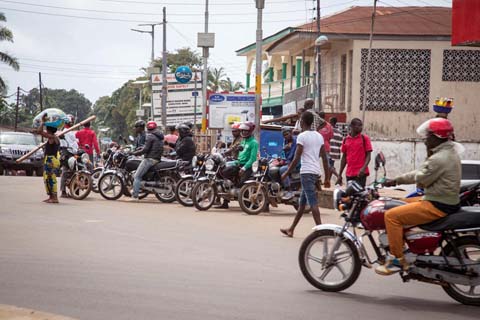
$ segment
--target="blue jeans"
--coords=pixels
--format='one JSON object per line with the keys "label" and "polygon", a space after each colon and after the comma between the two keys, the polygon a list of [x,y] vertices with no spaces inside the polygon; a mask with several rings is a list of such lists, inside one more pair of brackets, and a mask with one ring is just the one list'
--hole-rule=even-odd
{"label": "blue jeans", "polygon": [[147,173],[150,168],[159,162],[160,161],[150,158],[144,158],[139,165],[135,173],[133,185],[133,188],[132,197],[137,198],[139,194],[141,183],[143,176]]}
{"label": "blue jeans", "polygon": [[319,178],[319,175],[306,173],[300,175],[301,184],[302,188],[299,203],[300,205],[304,205],[308,204],[310,207],[317,206],[318,202],[316,188],[316,184]]}
{"label": "blue jeans", "polygon": [[[287,171],[289,166],[288,165],[284,165],[279,168],[279,173],[281,177],[286,171]],[[282,183],[283,187],[285,188],[289,188],[290,186],[290,179],[288,176]]]}

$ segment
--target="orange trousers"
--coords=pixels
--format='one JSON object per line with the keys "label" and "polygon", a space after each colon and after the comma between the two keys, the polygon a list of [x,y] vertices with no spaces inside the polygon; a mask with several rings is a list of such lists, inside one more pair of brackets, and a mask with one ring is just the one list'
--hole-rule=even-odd
{"label": "orange trousers", "polygon": [[446,214],[435,207],[431,202],[422,200],[419,201],[396,207],[389,210],[385,213],[385,221],[390,251],[395,257],[399,258],[403,257],[403,235],[405,226],[414,226],[431,222],[446,216]]}

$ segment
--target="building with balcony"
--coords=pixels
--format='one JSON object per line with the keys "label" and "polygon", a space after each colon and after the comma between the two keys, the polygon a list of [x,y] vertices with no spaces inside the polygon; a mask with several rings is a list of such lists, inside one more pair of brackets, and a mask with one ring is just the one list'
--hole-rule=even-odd
{"label": "building with balcony", "polygon": [[[452,9],[444,7],[377,7],[368,84],[365,120],[365,131],[376,140],[409,141],[418,139],[415,130],[420,123],[434,116],[432,105],[437,96],[454,97],[456,107],[449,116],[455,127],[457,140],[467,142],[475,142],[476,148],[472,153],[480,157],[477,143],[480,138],[479,114],[480,100],[480,49],[471,47],[453,47],[451,43]],[[321,35],[328,37],[328,42],[318,48],[321,64],[321,108],[327,113],[344,114],[347,120],[357,117],[362,118],[362,106],[371,19],[372,7],[350,7],[344,11],[322,18],[320,24]],[[305,98],[317,95],[313,85],[315,65],[315,41],[319,35],[315,22],[299,26],[289,27],[263,39],[262,64],[269,66],[264,71],[262,90],[263,114],[282,115],[287,104],[290,110],[292,103],[299,107]],[[255,43],[235,51],[237,55],[246,57],[246,76],[247,90],[254,91],[250,86],[250,74],[254,79]]]}

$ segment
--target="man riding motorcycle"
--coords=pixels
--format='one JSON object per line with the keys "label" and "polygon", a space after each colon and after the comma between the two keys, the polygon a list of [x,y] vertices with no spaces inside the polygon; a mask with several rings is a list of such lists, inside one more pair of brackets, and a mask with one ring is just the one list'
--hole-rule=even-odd
{"label": "man riding motorcycle", "polygon": [[156,122],[150,120],[147,124],[147,130],[146,141],[144,147],[137,150],[132,153],[134,155],[144,155],[144,158],[139,165],[135,173],[133,185],[132,199],[130,200],[135,202],[139,200],[138,197],[139,195],[142,177],[147,173],[149,169],[160,161],[163,153],[163,141],[164,137],[162,133],[158,130]]}
{"label": "man riding motorcycle", "polygon": [[[63,135],[60,141],[60,148],[61,158],[62,172],[60,184],[61,193],[60,197],[65,198],[69,197],[66,192],[66,188],[67,172],[69,170],[67,162],[69,158],[77,153],[79,148],[78,144],[77,139],[74,132],[70,131]],[[73,115],[69,114],[65,117],[67,118],[65,122],[64,131],[65,131],[74,125],[75,119]]]}
{"label": "man riding motorcycle", "polygon": [[141,148],[145,145],[146,139],[145,125],[145,121],[141,120],[137,120],[139,121],[136,121],[134,126],[135,128],[135,135],[136,135],[134,143],[134,150]]}
{"label": "man riding motorcycle", "polygon": [[183,161],[191,162],[196,153],[196,146],[192,136],[191,128],[187,124],[183,123],[176,126],[176,128],[179,134],[179,138],[176,143],[175,150],[177,159],[181,159]]}
{"label": "man riding motorcycle", "polygon": [[[239,128],[241,132],[241,136],[243,139],[240,145],[242,149],[238,156],[237,165],[229,166],[223,170],[223,174],[225,178],[232,180],[237,176],[240,178],[237,187],[243,185],[250,177],[252,173],[252,164],[256,161],[258,152],[259,144],[255,139],[253,135],[255,128],[255,124],[251,122],[246,122],[241,124]],[[228,208],[228,201],[225,201],[219,208]]]}
{"label": "man riding motorcycle", "polygon": [[239,149],[242,139],[240,129],[240,123],[235,123],[231,126],[232,132],[233,140],[229,147],[229,148],[225,153],[225,155],[229,155],[235,159],[237,159],[240,151]]}
{"label": "man riding motorcycle", "polygon": [[423,199],[420,201],[392,208],[385,213],[385,221],[390,250],[395,257],[388,259],[385,264],[376,268],[377,273],[383,275],[390,275],[400,270],[408,268],[408,264],[404,258],[403,249],[403,226],[425,224],[454,213],[460,209],[460,201],[459,196],[461,176],[461,162],[455,147],[455,143],[451,141],[454,131],[453,127],[449,120],[442,118],[436,118],[426,121],[416,131],[425,138],[428,157],[418,170],[407,173],[385,182],[385,186],[394,186],[398,184],[410,184],[415,183],[425,189]]}

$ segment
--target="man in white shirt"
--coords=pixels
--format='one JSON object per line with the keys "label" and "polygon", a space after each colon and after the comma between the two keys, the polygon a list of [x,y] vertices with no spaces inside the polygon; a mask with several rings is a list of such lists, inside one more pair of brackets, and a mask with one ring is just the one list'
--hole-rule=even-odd
{"label": "man in white shirt", "polygon": [[[78,151],[78,144],[75,132],[71,131],[63,135],[63,136],[60,140],[60,144],[62,156],[61,155],[62,162],[61,160],[62,166],[62,174],[60,184],[61,193],[61,197],[64,198],[68,197],[66,190],[66,184],[65,186],[67,176],[66,172],[69,170],[67,166],[69,165],[66,162],[71,155],[75,155]],[[67,117],[68,121],[65,121],[65,126],[64,131],[70,128],[74,123],[74,119],[73,115],[68,114]]]}
{"label": "man in white shirt", "polygon": [[303,215],[307,203],[311,208],[313,217],[316,225],[321,224],[320,212],[318,207],[317,192],[316,186],[321,174],[320,159],[322,159],[325,176],[325,187],[329,187],[330,173],[322,135],[311,127],[314,121],[314,115],[310,112],[304,112],[301,117],[301,121],[302,133],[297,136],[297,147],[294,159],[290,164],[288,169],[282,176],[282,180],[286,179],[290,173],[297,165],[301,160],[301,166],[300,173],[302,189],[299,203],[299,207],[293,222],[289,229],[279,229],[282,233],[289,237],[293,237],[294,230]]}

